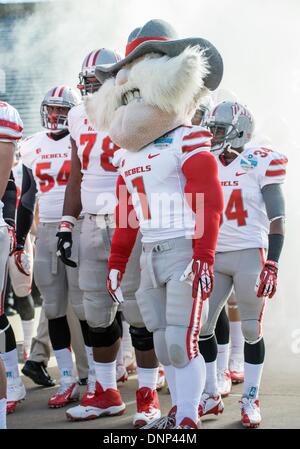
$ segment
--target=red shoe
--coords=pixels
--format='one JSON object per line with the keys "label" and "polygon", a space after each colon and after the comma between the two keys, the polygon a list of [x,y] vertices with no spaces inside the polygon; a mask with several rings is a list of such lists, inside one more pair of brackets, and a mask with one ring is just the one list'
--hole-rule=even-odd
{"label": "red shoe", "polygon": [[134,416],[133,423],[134,427],[139,428],[151,423],[151,422],[155,421],[161,417],[161,414],[159,401],[157,391],[146,387],[138,389],[136,393],[137,411]]}
{"label": "red shoe", "polygon": [[177,406],[173,406],[169,412],[168,415],[154,421],[153,421],[149,424],[143,427],[143,429],[174,429],[176,424],[176,418]]}
{"label": "red shoe", "polygon": [[96,419],[96,418],[104,416],[113,416],[122,415],[124,412],[126,407],[122,400],[119,390],[115,390],[110,388],[104,391],[101,385],[97,381],[95,393],[90,393],[85,395],[82,399],[80,405],[71,408],[67,410],[66,415],[69,420],[74,421],[80,421]]}
{"label": "red shoe", "polygon": [[58,408],[63,407],[72,402],[77,402],[79,399],[79,387],[77,382],[73,382],[75,383],[68,384],[62,383],[61,385],[55,394],[50,398],[48,402],[48,406],[51,408]]}
{"label": "red shoe", "polygon": [[196,423],[192,420],[191,419],[186,417],[186,418],[183,419],[177,428],[178,429],[198,429],[198,427]]}

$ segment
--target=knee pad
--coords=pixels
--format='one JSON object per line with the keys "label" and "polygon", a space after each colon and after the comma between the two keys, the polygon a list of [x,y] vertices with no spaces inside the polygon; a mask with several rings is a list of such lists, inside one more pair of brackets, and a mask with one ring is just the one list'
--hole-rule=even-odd
{"label": "knee pad", "polygon": [[129,331],[131,336],[132,342],[133,347],[138,350],[141,351],[148,351],[154,348],[153,335],[152,333],[148,331],[145,327],[139,328],[132,326],[130,326]]}
{"label": "knee pad", "polygon": [[92,347],[108,347],[113,345],[121,336],[122,332],[119,324],[117,319],[115,318],[112,324],[105,328],[90,328],[90,338]]}
{"label": "knee pad", "polygon": [[169,356],[168,349],[166,344],[165,333],[165,329],[159,329],[153,332],[153,337],[155,352],[158,359],[161,364],[166,366],[171,364],[171,362]]}
{"label": "knee pad", "polygon": [[241,322],[241,326],[243,335],[246,342],[250,344],[254,344],[258,342],[262,337],[261,330],[261,326],[259,321],[257,320],[247,320]]}
{"label": "knee pad", "polygon": [[182,368],[186,366],[192,358],[199,354],[198,341],[193,339],[192,336],[189,339],[189,329],[185,327],[177,326],[168,326],[165,333],[167,347],[170,361],[173,366],[177,368]]}
{"label": "knee pad", "polygon": [[229,324],[229,320],[226,311],[225,307],[223,307],[218,319],[215,331],[216,338],[219,345],[224,345],[229,343],[230,331]]}
{"label": "knee pad", "polygon": [[52,346],[54,350],[58,350],[70,347],[71,343],[71,338],[69,325],[66,316],[48,320],[48,324],[49,334]]}
{"label": "knee pad", "polygon": [[217,342],[215,335],[210,335],[206,336],[201,336],[199,340],[199,349],[206,363],[214,362],[217,358],[218,353]]}
{"label": "knee pad", "polygon": [[21,297],[15,296],[14,299],[15,299],[15,303],[18,313],[20,314],[21,320],[26,321],[28,321],[34,319],[34,304],[31,295],[27,295],[29,296]]}
{"label": "knee pad", "polygon": [[248,344],[250,343],[245,342],[245,347],[244,351],[245,361],[247,363],[256,365],[257,364],[261,364],[264,362],[265,354],[265,349],[264,338],[259,338],[261,339],[257,342],[253,344]]}

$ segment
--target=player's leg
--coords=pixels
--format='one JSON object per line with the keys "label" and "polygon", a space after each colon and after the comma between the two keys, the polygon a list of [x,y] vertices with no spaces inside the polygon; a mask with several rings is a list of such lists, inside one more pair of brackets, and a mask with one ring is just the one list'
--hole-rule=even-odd
{"label": "player's leg", "polygon": [[261,421],[261,417],[259,403],[259,391],[263,368],[265,353],[265,348],[262,330],[262,322],[265,305],[265,299],[256,297],[255,286],[257,278],[261,271],[264,260],[263,250],[255,249],[240,251],[239,267],[234,277],[234,283],[236,295],[241,317],[243,335],[245,340],[244,350],[245,364],[245,378],[243,388],[243,393],[241,402],[242,424],[247,427],[257,427]]}
{"label": "player's leg", "polygon": [[215,329],[219,315],[224,307],[232,289],[233,282],[230,273],[230,263],[225,254],[220,253],[216,255],[216,259],[214,271],[215,275],[214,289],[209,300],[209,310],[207,322],[202,326],[200,336],[199,347],[206,363],[206,382],[199,409],[199,415],[202,416],[209,414],[218,414],[223,412],[224,406],[218,388],[217,363],[217,353],[218,355],[217,341],[215,335]]}
{"label": "player's leg", "polygon": [[67,287],[65,266],[58,258],[56,254],[56,240],[57,225],[54,223],[40,223],[38,229],[38,233],[36,241],[36,252],[34,266],[34,274],[37,286],[40,291],[44,301],[45,314],[48,319],[49,336],[55,355],[60,374],[60,387],[56,393],[49,399],[48,404],[51,408],[64,406],[68,403],[78,400],[79,392],[75,376],[71,348],[71,340],[70,331],[66,316],[67,304]]}
{"label": "player's leg", "polygon": [[226,306],[224,306],[219,316],[216,327],[215,331],[215,335],[217,340],[218,353],[217,360],[217,368],[218,390],[222,397],[226,397],[230,393],[232,384],[229,369],[229,321],[226,310]]}
{"label": "player's leg", "polygon": [[122,283],[122,289],[125,300],[122,309],[125,319],[130,325],[130,332],[133,346],[135,350],[137,366],[138,390],[136,393],[137,405],[137,412],[134,417],[133,421],[134,427],[140,427],[147,424],[161,416],[156,388],[159,371],[158,366],[159,364],[154,349],[153,334],[146,329],[137,303],[135,294],[139,288],[140,280],[140,261],[142,249],[141,240],[141,236],[139,235],[129,259]]}
{"label": "player's leg", "polygon": [[25,388],[19,374],[17,353],[15,336],[12,328],[4,312],[4,296],[8,267],[8,257],[10,244],[7,229],[6,227],[0,227],[0,245],[1,249],[0,256],[0,290],[1,294],[0,301],[0,332],[2,335],[2,339],[5,338],[5,347],[2,348],[1,357],[3,361],[5,368],[7,380],[7,412],[10,413],[14,411],[18,403],[25,398],[26,394]]}
{"label": "player's leg", "polygon": [[241,320],[239,311],[234,292],[233,291],[228,301],[228,312],[230,331],[230,343],[231,341],[230,349],[229,368],[231,379],[233,384],[242,383],[244,380],[244,339],[241,327]]}
{"label": "player's leg", "polygon": [[24,342],[23,343],[23,357],[25,363],[29,356],[34,329],[34,320],[35,312],[33,299],[30,294],[24,297],[20,297],[14,294],[15,306],[20,316],[22,325]]}
{"label": "player's leg", "polygon": [[88,395],[82,400],[80,405],[67,410],[67,417],[71,420],[88,420],[107,415],[112,416],[122,414],[125,409],[125,405],[117,388],[116,377],[116,358],[120,343],[121,330],[116,315],[118,307],[112,300],[106,289],[106,281],[108,273],[107,263],[110,249],[110,243],[114,228],[107,228],[105,218],[90,215],[86,215],[83,222],[80,238],[80,247],[79,286],[83,293],[84,312],[89,326],[90,344],[93,349],[93,353],[96,382],[95,395]]}
{"label": "player's leg", "polygon": [[[6,429],[6,423],[7,401],[6,394],[7,396],[6,389],[7,389],[6,376],[5,367],[0,357],[0,429]],[[2,344],[1,339],[2,337],[4,341],[4,336],[0,334],[0,354],[1,352],[1,347],[3,346],[3,342]],[[5,341],[4,344],[5,346]]]}

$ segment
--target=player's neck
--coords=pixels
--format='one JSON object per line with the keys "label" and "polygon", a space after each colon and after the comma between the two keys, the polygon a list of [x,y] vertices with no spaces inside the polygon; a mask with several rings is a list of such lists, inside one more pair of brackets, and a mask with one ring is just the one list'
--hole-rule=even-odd
{"label": "player's neck", "polygon": [[65,137],[69,134],[69,131],[67,130],[63,130],[57,133],[51,133],[51,132],[47,134],[50,139],[57,141]]}
{"label": "player's neck", "polygon": [[222,158],[224,163],[227,165],[228,165],[238,157],[237,153],[241,154],[244,149],[245,148],[242,147],[234,149],[234,152],[229,150],[227,147],[222,154]]}

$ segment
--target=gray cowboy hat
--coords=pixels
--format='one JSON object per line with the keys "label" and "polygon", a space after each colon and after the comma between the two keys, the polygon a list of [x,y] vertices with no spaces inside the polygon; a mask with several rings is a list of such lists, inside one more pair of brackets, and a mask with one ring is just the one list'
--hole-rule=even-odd
{"label": "gray cowboy hat", "polygon": [[95,70],[95,74],[99,81],[103,83],[108,78],[114,76],[123,66],[148,53],[154,52],[173,57],[177,56],[181,53],[188,47],[198,46],[205,51],[205,55],[208,60],[210,73],[206,77],[204,81],[206,87],[211,90],[216,90],[222,80],[223,72],[223,60],[217,49],[208,41],[202,38],[192,38],[178,39],[177,34],[171,25],[162,20],[155,19],[147,22],[143,27],[135,29],[129,36],[125,56],[123,59],[114,64],[106,64],[97,66]]}

